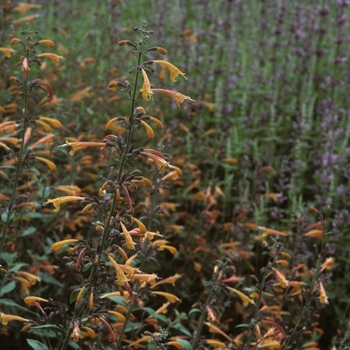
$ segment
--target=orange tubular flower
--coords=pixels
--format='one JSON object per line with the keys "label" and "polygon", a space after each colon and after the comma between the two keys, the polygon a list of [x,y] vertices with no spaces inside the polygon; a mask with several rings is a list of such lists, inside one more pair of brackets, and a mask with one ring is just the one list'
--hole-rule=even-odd
{"label": "orange tubular flower", "polygon": [[[116,271],[116,275],[117,281],[120,286],[124,286],[129,280],[125,275],[122,269],[119,265],[113,258],[111,254],[109,254],[108,257]],[[107,297],[106,295],[103,297]]]}
{"label": "orange tubular flower", "polygon": [[12,57],[11,56],[14,51],[12,48],[10,48],[0,47],[0,52],[4,53],[5,57],[10,58],[8,57]]}
{"label": "orange tubular flower", "polygon": [[272,268],[279,283],[280,287],[285,288],[287,288],[289,286],[289,282],[282,273],[277,270],[274,268]]}
{"label": "orange tubular flower", "polygon": [[63,197],[58,197],[54,199],[48,199],[47,202],[43,203],[43,205],[48,205],[46,204],[52,203],[55,207],[54,212],[58,212],[60,209],[60,205],[64,203],[71,202],[71,201],[84,200],[85,198],[86,197],[72,196],[61,196]]}
{"label": "orange tubular flower", "polygon": [[33,303],[34,302],[48,302],[48,300],[40,297],[32,296],[27,296],[24,300],[25,304],[29,305]]}
{"label": "orange tubular flower", "polygon": [[55,45],[53,41],[48,39],[42,39],[44,40],[39,40],[39,44],[43,44],[47,46],[53,48],[51,47],[55,47]]}
{"label": "orange tubular flower", "polygon": [[165,297],[170,303],[174,303],[180,300],[176,295],[170,293],[158,291],[152,291],[152,294],[157,295],[159,295]]}
{"label": "orange tubular flower", "polygon": [[64,245],[72,243],[78,242],[78,239],[65,239],[67,240],[63,240],[55,243],[51,246],[51,251],[54,252],[55,252],[61,249]]}
{"label": "orange tubular flower", "polygon": [[320,294],[318,298],[320,302],[320,303],[325,304],[329,304],[328,299],[328,295],[327,297],[326,292],[322,283],[321,281],[319,284],[319,290]]}
{"label": "orange tubular flower", "polygon": [[167,61],[163,60],[153,60],[154,63],[160,64],[164,66],[169,70],[170,74],[170,79],[172,82],[176,82],[177,81],[176,78],[180,75],[181,75],[187,80],[186,76],[185,78],[185,73],[181,72],[177,67]]}
{"label": "orange tubular flower", "polygon": [[180,108],[182,103],[186,100],[188,100],[192,102],[197,102],[188,96],[186,96],[176,91],[164,89],[152,89],[152,92],[156,92],[164,94],[169,96],[174,99],[175,99],[176,102],[178,107]]}
{"label": "orange tubular flower", "polygon": [[22,71],[24,72],[28,72],[30,69],[28,62],[28,59],[26,58],[24,58],[22,62]]}
{"label": "orange tubular flower", "polygon": [[64,56],[60,56],[52,53],[43,53],[38,55],[37,56],[37,57],[42,58],[48,58],[53,62],[55,66],[58,66],[60,62],[60,59],[64,58],[62,57]]}
{"label": "orange tubular flower", "polygon": [[74,142],[70,143],[69,141],[66,141],[66,145],[63,145],[59,147],[64,147],[68,146],[72,147],[72,150],[68,153],[72,156],[74,155],[77,150],[84,149],[87,147],[105,147],[106,145],[105,143],[99,142]]}
{"label": "orange tubular flower", "polygon": [[14,315],[9,314],[5,314],[1,312],[0,313],[0,321],[3,325],[7,325],[9,322],[14,321],[28,322],[30,320],[25,318],[24,318]]}
{"label": "orange tubular flower", "polygon": [[55,164],[51,161],[45,158],[36,156],[35,159],[40,161],[44,163],[48,166],[51,171],[55,171],[57,168]]}
{"label": "orange tubular flower", "polygon": [[135,249],[134,247],[136,244],[132,239],[130,234],[123,223],[121,221],[120,224],[124,235],[125,241],[125,243],[128,249]]}
{"label": "orange tubular flower", "polygon": [[255,304],[254,300],[253,300],[241,292],[236,289],[230,287],[226,287],[237,295],[239,296],[243,303],[243,306],[246,307],[250,304],[256,305]]}
{"label": "orange tubular flower", "polygon": [[145,71],[145,70],[141,69],[144,81],[142,88],[141,87],[140,91],[142,94],[143,98],[149,101],[153,100],[152,99],[152,95],[154,94],[151,88],[151,84]]}
{"label": "orange tubular flower", "polygon": [[21,276],[27,279],[31,284],[31,285],[35,285],[37,283],[35,282],[39,282],[42,280],[39,277],[27,272],[21,271],[17,271],[16,274]]}
{"label": "orange tubular flower", "polygon": [[72,338],[74,342],[78,342],[80,338],[80,330],[79,326],[75,320],[74,322],[74,326],[73,331],[70,336],[70,338]]}
{"label": "orange tubular flower", "polygon": [[327,258],[325,262],[321,265],[321,271],[328,270],[329,270],[333,267],[334,263],[334,259],[332,257],[328,257],[330,258]]}
{"label": "orange tubular flower", "polygon": [[173,346],[177,349],[181,350],[184,349],[184,345],[181,343],[177,341],[172,341],[165,343],[169,346]]}
{"label": "orange tubular flower", "polygon": [[225,343],[222,342],[218,340],[214,339],[208,339],[207,338],[206,343],[214,347],[215,348],[226,349],[226,347]]}

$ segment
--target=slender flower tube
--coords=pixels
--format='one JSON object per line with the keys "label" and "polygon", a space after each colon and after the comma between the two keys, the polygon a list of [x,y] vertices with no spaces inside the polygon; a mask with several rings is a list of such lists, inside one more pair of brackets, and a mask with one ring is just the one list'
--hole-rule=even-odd
{"label": "slender flower tube", "polygon": [[172,82],[176,82],[177,81],[176,78],[180,75],[181,75],[187,80],[186,76],[185,78],[185,73],[181,72],[177,67],[167,61],[163,60],[153,60],[153,64],[154,63],[160,64],[164,66],[169,70],[170,74],[170,79]]}
{"label": "slender flower tube", "polygon": [[175,99],[176,102],[178,107],[180,108],[182,103],[186,100],[188,100],[192,102],[197,102],[188,96],[186,96],[184,95],[179,92],[171,90],[163,89],[152,89],[152,92],[156,92],[164,94],[169,96],[174,99]]}
{"label": "slender flower tube", "polygon": [[7,314],[3,314],[5,313],[0,312],[0,321],[3,325],[7,325],[9,322],[14,321],[28,322],[29,320],[30,319],[23,318],[19,316],[15,315]]}
{"label": "slender flower tube", "polygon": [[61,196],[63,197],[58,197],[54,199],[48,199],[47,202],[43,203],[43,205],[48,205],[46,204],[52,203],[55,207],[54,212],[58,212],[60,210],[60,206],[61,204],[73,201],[80,200],[84,200],[85,198],[86,197],[72,196]]}
{"label": "slender flower tube", "polygon": [[153,100],[152,99],[153,92],[151,88],[151,84],[145,71],[145,70],[142,69],[142,73],[144,81],[142,88],[140,90],[141,93],[143,98],[149,101]]}
{"label": "slender flower tube", "polygon": [[239,296],[243,303],[243,306],[246,307],[250,304],[251,304],[255,305],[254,301],[243,293],[239,291],[236,289],[230,287],[226,287],[231,291],[235,293],[235,294]]}
{"label": "slender flower tube", "polygon": [[77,239],[65,239],[67,240],[63,240],[55,243],[51,246],[51,251],[55,252],[61,249],[64,245],[77,242],[79,240]]}

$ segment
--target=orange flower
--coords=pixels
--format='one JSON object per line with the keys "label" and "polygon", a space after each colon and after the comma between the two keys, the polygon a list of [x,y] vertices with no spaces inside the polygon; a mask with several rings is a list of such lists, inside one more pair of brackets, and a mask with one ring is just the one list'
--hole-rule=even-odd
{"label": "orange flower", "polygon": [[70,336],[70,338],[72,338],[74,342],[78,342],[80,338],[80,330],[79,326],[75,320],[74,322],[74,326],[73,331]]}
{"label": "orange flower", "polygon": [[39,277],[27,272],[22,271],[18,271],[15,273],[27,279],[31,284],[31,285],[35,285],[37,283],[35,282],[39,282],[42,280]]}
{"label": "orange flower", "polygon": [[84,149],[87,147],[105,147],[106,145],[105,143],[99,142],[74,142],[70,143],[70,142],[66,140],[66,143],[67,144],[59,146],[62,148],[68,146],[72,147],[72,150],[68,153],[72,156],[74,155],[77,150]]}
{"label": "orange flower", "polygon": [[0,321],[3,325],[7,325],[9,323],[7,322],[16,321],[27,322],[30,320],[25,318],[24,318],[14,315],[9,314],[5,314],[1,312],[0,313]]}
{"label": "orange flower", "polygon": [[[117,281],[120,286],[124,286],[129,280],[125,275],[122,269],[119,265],[113,258],[111,254],[109,254],[108,257],[116,271],[116,273]],[[106,296],[107,295],[103,296],[106,297]]]}
{"label": "orange flower", "polygon": [[175,99],[176,102],[178,107],[180,108],[182,103],[186,100],[188,100],[192,102],[197,102],[188,96],[186,96],[176,91],[164,89],[152,89],[152,93],[155,92],[156,92],[168,95],[169,96],[174,99]]}
{"label": "orange flower", "polygon": [[154,94],[151,88],[151,84],[145,71],[145,70],[141,69],[144,81],[142,88],[141,87],[140,91],[142,94],[143,98],[149,101],[153,100],[152,99],[152,95]]}
{"label": "orange flower", "polygon": [[48,58],[53,62],[55,66],[58,66],[60,62],[60,59],[64,58],[62,57],[64,56],[60,56],[52,53],[43,53],[38,55],[37,56],[37,57],[44,58]]}
{"label": "orange flower", "polygon": [[333,267],[334,263],[334,259],[332,257],[328,257],[330,258],[327,258],[325,262],[321,265],[321,271],[326,270],[324,269],[329,270]]}
{"label": "orange flower", "polygon": [[180,300],[176,295],[170,293],[158,291],[152,291],[152,294],[157,295],[159,295],[165,297],[170,303],[174,303]]}
{"label": "orange flower", "polygon": [[206,343],[216,348],[225,349],[226,349],[226,347],[225,343],[222,342],[218,340],[214,339],[208,339],[207,338]]}
{"label": "orange flower", "polygon": [[279,283],[280,287],[285,288],[287,288],[289,286],[289,282],[282,273],[277,270],[274,268],[272,268]]}
{"label": "orange flower", "polygon": [[48,302],[48,300],[40,297],[32,296],[27,296],[24,300],[25,304],[29,305],[33,303],[34,302]]}
{"label": "orange flower", "polygon": [[40,161],[44,163],[48,166],[51,171],[55,171],[57,168],[55,164],[51,161],[45,158],[36,156],[35,159]]}
{"label": "orange flower", "polygon": [[177,81],[176,78],[180,75],[181,75],[187,80],[186,76],[185,78],[185,73],[181,72],[177,67],[170,63],[164,60],[154,60],[153,62],[164,66],[169,70],[170,74],[170,79],[172,82],[176,82]]}
{"label": "orange flower", "polygon": [[61,249],[64,245],[77,242],[79,240],[77,239],[67,239],[65,240],[59,241],[55,243],[51,246],[51,251],[55,252]]}
{"label": "orange flower", "polygon": [[47,202],[43,203],[43,205],[48,205],[46,204],[52,203],[55,207],[54,212],[58,212],[60,209],[60,205],[67,202],[79,200],[84,200],[85,198],[86,197],[72,196],[61,196],[63,197],[58,197],[54,199],[48,199]]}
{"label": "orange flower", "polygon": [[236,289],[235,289],[231,287],[226,287],[237,295],[239,296],[243,303],[243,306],[246,307],[250,304],[251,304],[255,305],[254,300],[253,300],[241,292]]}
{"label": "orange flower", "polygon": [[129,232],[126,228],[124,224],[121,221],[120,223],[124,236],[125,239],[125,243],[128,249],[135,249],[134,246],[136,245],[135,241],[134,243]]}
{"label": "orange flower", "polygon": [[12,48],[10,48],[0,47],[0,52],[4,53],[5,57],[10,58],[8,57],[12,57],[11,56],[14,51]]}
{"label": "orange flower", "polygon": [[327,297],[326,292],[322,283],[323,282],[319,282],[319,290],[320,294],[318,298],[320,302],[320,303],[325,304],[329,304],[328,299],[328,295]]}
{"label": "orange flower", "polygon": [[323,230],[312,230],[308,232],[303,236],[307,237],[311,237],[315,238],[320,239],[323,237]]}
{"label": "orange flower", "polygon": [[17,5],[14,9],[13,7],[13,11],[18,11],[16,12],[24,13],[29,9],[40,9],[42,6],[39,4],[38,4],[20,3],[18,7]]}
{"label": "orange flower", "polygon": [[49,46],[47,47],[51,47],[51,48],[55,46],[54,42],[52,40],[46,39],[42,39],[44,40],[39,40],[39,44],[43,44]]}
{"label": "orange flower", "polygon": [[28,72],[30,69],[28,62],[28,59],[26,58],[24,58],[22,62],[22,71],[24,72]]}

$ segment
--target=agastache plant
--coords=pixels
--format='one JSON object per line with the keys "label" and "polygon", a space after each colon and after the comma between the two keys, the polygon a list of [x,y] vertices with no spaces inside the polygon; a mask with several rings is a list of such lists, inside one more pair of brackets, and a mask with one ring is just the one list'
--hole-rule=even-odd
{"label": "agastache plant", "polygon": [[[120,87],[131,105],[129,115],[112,118],[106,125],[106,130],[112,130],[115,124],[121,125],[125,130],[123,135],[107,134],[102,141],[67,141],[60,149],[69,148],[71,157],[80,150],[96,146],[116,169],[103,178],[103,182],[96,197],[89,197],[71,194],[55,198],[48,198],[44,205],[48,208],[54,206],[53,212],[57,212],[68,203],[81,202],[84,206],[81,213],[93,217],[97,239],[89,240],[82,238],[68,238],[55,242],[51,247],[52,252],[59,254],[61,249],[69,246],[69,254],[64,257],[67,267],[80,275],[81,286],[73,291],[70,297],[70,303],[75,303],[72,310],[64,303],[35,296],[28,296],[25,300],[26,304],[37,308],[41,317],[34,322],[26,320],[32,326],[31,330],[36,332],[45,326],[56,334],[54,348],[64,350],[70,343],[83,341],[92,348],[98,344],[107,344],[112,349],[121,349],[123,343],[128,344],[130,348],[144,342],[154,343],[156,349],[164,349],[172,345],[179,348],[183,346],[176,340],[169,338],[168,330],[158,327],[157,313],[165,312],[170,304],[178,302],[179,298],[174,294],[157,289],[160,285],[170,284],[174,285],[180,275],[176,275],[160,280],[156,274],[144,271],[148,255],[155,257],[158,251],[168,250],[173,255],[176,251],[159,231],[151,231],[157,214],[155,210],[158,189],[169,179],[177,179],[182,173],[181,169],[170,163],[169,159],[159,150],[143,146],[155,136],[152,126],[162,129],[161,121],[147,114],[145,108],[140,105],[142,98],[151,101],[154,94],[158,92],[174,98],[179,107],[185,100],[194,101],[177,91],[162,89],[154,89],[149,79],[148,75],[154,72],[153,66],[158,64],[166,67],[170,73],[170,78],[174,83],[179,75],[184,77],[184,73],[166,60],[149,60],[149,53],[156,52],[165,55],[167,50],[158,46],[147,47],[151,33],[144,22],[142,28],[135,27],[134,32],[141,35],[137,41],[121,40],[118,45],[130,47],[137,60],[136,66],[132,67],[129,72],[133,77],[132,82],[128,80],[111,82],[108,86],[113,91]],[[133,199],[133,194],[140,191],[141,185],[150,189],[152,200],[146,219],[138,218]],[[143,309],[151,299],[156,297],[168,301],[158,310],[154,310],[150,316],[147,308]],[[144,161],[152,166],[155,174],[153,181],[144,176],[140,170],[134,167]],[[146,132],[144,139],[138,139],[139,145],[133,143],[136,131],[140,128]],[[136,317],[133,312],[148,314],[139,321],[137,328],[133,327]],[[149,331],[150,327],[154,329],[153,333]]]}

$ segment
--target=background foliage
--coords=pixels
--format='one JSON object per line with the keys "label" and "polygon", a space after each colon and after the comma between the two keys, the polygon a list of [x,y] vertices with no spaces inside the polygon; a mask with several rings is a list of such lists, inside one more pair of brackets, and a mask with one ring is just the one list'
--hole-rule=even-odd
{"label": "background foliage", "polygon": [[[346,331],[349,318],[350,222],[349,201],[350,112],[349,89],[349,2],[344,0],[332,1],[223,0],[215,1],[183,0],[171,1],[155,0],[131,2],[123,1],[36,1],[42,8],[29,10],[24,14],[11,10],[16,4],[9,2],[1,7],[1,46],[5,46],[23,30],[39,30],[38,39],[49,38],[56,42],[54,52],[64,57],[59,67],[47,62],[33,69],[39,78],[51,83],[56,103],[37,107],[37,113],[59,120],[63,126],[49,149],[58,170],[52,174],[35,165],[40,175],[35,185],[36,201],[41,204],[59,194],[54,189],[59,185],[78,185],[84,197],[96,194],[111,169],[100,157],[99,152],[90,149],[72,158],[66,149],[58,148],[69,136],[89,141],[106,135],[104,127],[110,118],[129,114],[123,94],[106,88],[110,81],[130,79],[130,62],[135,55],[117,43],[134,35],[131,28],[145,20],[154,32],[152,43],[167,48],[169,60],[186,73],[188,80],[179,79],[175,89],[197,100],[195,104],[185,103],[180,110],[174,102],[159,95],[146,104],[148,114],[160,119],[165,126],[155,140],[141,143],[165,152],[183,171],[183,176],[159,193],[157,200],[162,209],[157,226],[177,250],[175,256],[164,251],[147,268],[163,278],[178,273],[183,277],[176,282],[175,294],[183,301],[173,309],[174,327],[179,334],[188,336],[192,331],[190,310],[195,303],[207,305],[208,286],[214,266],[229,256],[247,293],[254,292],[254,275],[261,279],[273,251],[279,244],[292,255],[294,267],[304,262],[311,270],[321,258],[335,257],[334,267],[323,280],[331,304],[321,308],[318,329],[313,337],[322,349],[346,345]],[[54,275],[40,268],[32,269],[44,281],[33,290],[54,299],[67,298],[76,287],[74,272],[67,272],[62,256],[51,254],[50,245],[69,236],[94,239],[95,227],[76,210],[56,214],[39,205],[35,211],[19,215],[20,226],[14,240],[6,243],[5,261],[16,261],[15,269],[21,269],[19,264],[56,266]],[[0,103],[6,110],[0,121],[5,121],[13,113],[5,106],[17,101],[9,81],[19,57],[1,59],[1,80]],[[235,326],[247,321],[243,312],[234,312],[233,301],[217,311],[225,331],[233,337],[242,331]],[[12,180],[2,179],[0,211],[4,214]],[[161,69],[151,75],[154,86],[172,84]],[[20,303],[20,286],[13,284],[1,294]],[[139,216],[146,215],[141,206],[147,204],[147,194],[135,194]],[[313,229],[324,230],[322,240],[306,237],[305,233]],[[268,236],[266,227],[282,232],[293,232],[291,236]],[[237,242],[239,248],[228,253],[223,244]],[[144,131],[139,129],[135,141],[146,139]],[[155,298],[150,305],[154,310],[161,305]],[[263,243],[266,239],[271,248],[267,256]],[[17,19],[34,14],[33,18],[15,23]],[[19,334],[14,325],[11,334]],[[0,156],[5,158],[6,152],[1,150]],[[19,298],[11,298],[15,291]]]}

